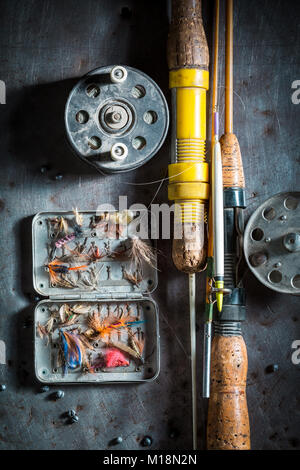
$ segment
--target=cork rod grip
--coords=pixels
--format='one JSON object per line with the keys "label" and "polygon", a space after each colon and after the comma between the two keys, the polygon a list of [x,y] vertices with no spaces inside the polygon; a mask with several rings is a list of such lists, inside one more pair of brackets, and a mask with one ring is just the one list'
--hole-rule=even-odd
{"label": "cork rod grip", "polygon": [[244,188],[245,184],[243,166],[239,144],[237,138],[233,132],[233,0],[226,0],[226,43],[225,66],[225,133],[220,140],[222,154],[223,170],[223,184],[224,188]]}
{"label": "cork rod grip", "polygon": [[209,402],[207,430],[207,447],[211,450],[250,450],[250,432],[248,411],[246,397],[246,382],[248,363],[246,346],[242,336],[226,336],[216,335],[213,340],[212,347],[211,380],[211,394]]}
{"label": "cork rod grip", "polygon": [[245,182],[243,166],[240,148],[238,140],[235,134],[229,133],[222,136],[220,140],[222,157],[223,183],[223,188],[245,188]]}
{"label": "cork rod grip", "polygon": [[208,70],[209,64],[209,52],[205,33],[203,25],[201,9],[201,0],[172,0],[172,17],[168,40],[167,51],[169,70],[180,68],[198,68]]}

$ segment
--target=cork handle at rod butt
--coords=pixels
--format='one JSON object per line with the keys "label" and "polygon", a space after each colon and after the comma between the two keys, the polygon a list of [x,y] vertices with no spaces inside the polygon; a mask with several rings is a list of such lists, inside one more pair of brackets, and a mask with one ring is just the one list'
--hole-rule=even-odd
{"label": "cork handle at rod butt", "polygon": [[248,410],[246,396],[246,381],[248,365],[246,346],[242,336],[226,336],[216,335],[213,340],[212,347],[211,380],[211,388],[208,413],[207,434],[207,447],[211,450],[250,450],[250,432]]}
{"label": "cork handle at rod butt", "polygon": [[202,20],[201,5],[201,0],[172,0],[172,18],[170,26],[167,49],[168,63],[170,70],[180,68],[198,68],[208,70],[209,64],[209,52],[205,33]]}
{"label": "cork handle at rod butt", "polygon": [[220,140],[222,156],[223,180],[223,188],[231,188],[236,187],[241,188],[245,188],[245,182],[244,175],[243,166],[240,148],[238,140],[235,134],[229,133],[222,136]]}

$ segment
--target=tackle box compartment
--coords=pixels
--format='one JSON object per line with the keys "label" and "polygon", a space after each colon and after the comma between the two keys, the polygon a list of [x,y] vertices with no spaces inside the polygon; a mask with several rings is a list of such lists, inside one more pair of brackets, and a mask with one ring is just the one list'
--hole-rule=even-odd
{"label": "tackle box compartment", "polygon": [[[37,293],[48,298],[37,303],[34,313],[34,343],[35,373],[38,380],[44,383],[68,383],[72,384],[93,383],[125,383],[153,381],[159,375],[160,364],[159,313],[157,303],[150,297],[158,283],[156,254],[153,265],[143,262],[141,268],[142,280],[135,284],[124,277],[124,272],[130,272],[134,268],[132,260],[129,255],[130,251],[129,224],[118,238],[104,237],[90,224],[97,217],[98,211],[80,211],[83,221],[83,233],[70,242],[71,250],[86,240],[86,246],[97,246],[101,252],[109,246],[112,253],[117,253],[120,246],[121,255],[115,258],[108,255],[88,265],[90,269],[96,269],[98,276],[96,284],[89,285],[88,270],[71,272],[73,286],[68,288],[55,285],[51,280],[46,266],[51,262],[50,258],[55,242],[55,237],[50,221],[62,217],[67,223],[69,228],[67,233],[73,233],[74,215],[73,211],[62,211],[60,212],[40,212],[34,218],[32,224],[33,284]],[[117,321],[124,312],[135,318],[138,326],[129,329],[131,334],[144,338],[144,348],[141,361],[124,352],[130,365],[112,368],[103,366],[97,367],[91,372],[81,367],[69,370],[65,373],[59,359],[61,347],[59,330],[66,330],[71,332],[75,329],[81,333],[87,328],[87,316],[92,312],[99,312],[101,318],[115,317]],[[84,311],[90,309],[90,313],[83,313],[78,315],[75,323],[67,327],[60,325],[59,308],[66,306]],[[97,340],[92,343],[95,350],[87,350],[91,363],[108,347]],[[46,339],[40,337],[37,330],[39,325],[45,325],[53,313],[53,329]],[[53,258],[68,257],[70,248],[61,247]],[[125,331],[117,331],[117,340],[125,344],[128,339]],[[109,216],[118,212],[105,212]],[[143,214],[143,218],[149,218],[148,214]],[[77,277],[81,281],[75,286]],[[139,214],[134,213],[134,221]]]}

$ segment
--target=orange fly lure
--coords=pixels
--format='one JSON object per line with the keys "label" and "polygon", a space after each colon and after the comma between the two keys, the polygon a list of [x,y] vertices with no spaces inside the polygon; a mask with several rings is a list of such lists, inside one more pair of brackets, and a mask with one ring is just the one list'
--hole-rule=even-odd
{"label": "orange fly lure", "polygon": [[56,282],[57,278],[57,274],[66,274],[70,271],[80,270],[85,269],[89,266],[85,265],[72,267],[69,267],[59,261],[59,260],[56,259],[50,263],[46,265],[49,271],[50,278],[52,282]]}

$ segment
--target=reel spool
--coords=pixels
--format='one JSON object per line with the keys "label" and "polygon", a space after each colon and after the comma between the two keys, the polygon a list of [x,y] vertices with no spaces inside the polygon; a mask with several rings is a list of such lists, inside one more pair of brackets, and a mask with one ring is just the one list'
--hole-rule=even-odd
{"label": "reel spool", "polygon": [[244,249],[245,257],[249,267],[258,280],[268,287],[278,292],[293,294],[300,294],[300,192],[278,193],[273,196],[258,207],[249,220],[244,235]]}
{"label": "reel spool", "polygon": [[65,110],[65,123],[68,140],[78,156],[98,170],[106,172],[122,172],[132,170],[142,165],[152,158],[162,145],[166,137],[169,124],[169,113],[167,103],[162,92],[156,83],[144,73],[134,68],[121,66],[106,66],[91,71],[80,80],[70,93]]}

